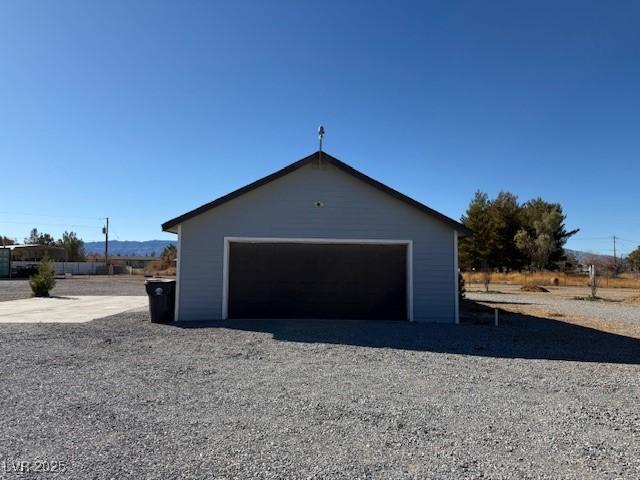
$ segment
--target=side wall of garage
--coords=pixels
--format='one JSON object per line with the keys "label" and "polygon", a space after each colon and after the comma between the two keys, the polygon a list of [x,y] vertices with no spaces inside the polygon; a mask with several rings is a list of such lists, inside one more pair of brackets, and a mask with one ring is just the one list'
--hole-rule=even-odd
{"label": "side wall of garage", "polygon": [[181,321],[218,319],[222,317],[224,237],[315,238],[413,240],[413,316],[415,321],[455,322],[454,229],[448,225],[328,164],[319,167],[308,164],[295,171],[182,223],[180,231],[180,248],[178,317]]}

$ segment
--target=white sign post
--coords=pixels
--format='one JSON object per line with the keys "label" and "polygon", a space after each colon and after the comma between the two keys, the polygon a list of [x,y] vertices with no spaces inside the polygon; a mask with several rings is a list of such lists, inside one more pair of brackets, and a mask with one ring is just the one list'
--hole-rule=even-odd
{"label": "white sign post", "polygon": [[595,298],[597,290],[597,285],[596,268],[593,264],[589,266],[589,281],[591,289],[591,294],[592,298]]}

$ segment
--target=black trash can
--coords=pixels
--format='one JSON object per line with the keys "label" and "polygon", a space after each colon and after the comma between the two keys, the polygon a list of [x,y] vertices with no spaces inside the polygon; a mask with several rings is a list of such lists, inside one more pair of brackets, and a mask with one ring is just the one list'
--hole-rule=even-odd
{"label": "black trash can", "polygon": [[149,306],[151,321],[153,323],[167,323],[174,320],[175,296],[175,287],[176,281],[172,279],[153,278],[145,280],[145,288],[149,298]]}

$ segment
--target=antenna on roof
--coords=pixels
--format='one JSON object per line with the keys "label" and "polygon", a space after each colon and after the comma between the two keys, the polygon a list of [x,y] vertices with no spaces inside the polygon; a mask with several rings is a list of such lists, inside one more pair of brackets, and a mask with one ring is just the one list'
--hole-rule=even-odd
{"label": "antenna on roof", "polygon": [[323,125],[320,125],[318,128],[319,147],[319,151],[322,152],[323,139],[325,132]]}

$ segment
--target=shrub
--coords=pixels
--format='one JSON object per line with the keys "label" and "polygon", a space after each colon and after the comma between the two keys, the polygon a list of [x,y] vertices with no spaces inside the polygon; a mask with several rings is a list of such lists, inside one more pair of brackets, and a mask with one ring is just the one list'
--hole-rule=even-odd
{"label": "shrub", "polygon": [[37,273],[29,278],[29,283],[33,292],[33,296],[38,297],[48,297],[50,292],[55,286],[54,268],[52,260],[46,255],[42,260]]}
{"label": "shrub", "polygon": [[458,275],[458,291],[460,300],[464,300],[466,295],[465,280],[461,272],[459,272]]}
{"label": "shrub", "polygon": [[523,285],[520,289],[521,291],[530,292],[549,293],[549,290],[541,286],[537,285]]}

